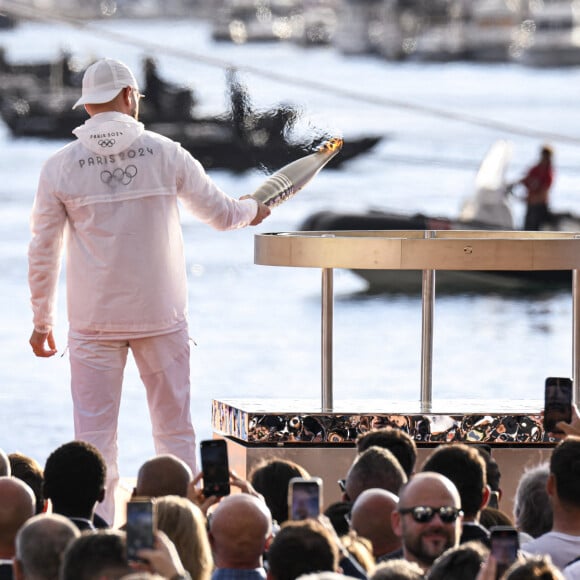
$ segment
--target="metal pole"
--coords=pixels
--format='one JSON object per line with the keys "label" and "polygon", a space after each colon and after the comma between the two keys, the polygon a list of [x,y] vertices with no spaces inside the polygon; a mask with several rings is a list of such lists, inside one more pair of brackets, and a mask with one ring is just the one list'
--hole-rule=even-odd
{"label": "metal pole", "polygon": [[322,381],[321,402],[322,412],[333,412],[333,269],[325,267],[322,271],[322,314],[321,324],[322,330],[322,362],[321,377]]}
{"label": "metal pole", "polygon": [[574,388],[573,395],[575,405],[580,401],[580,359],[578,350],[580,347],[580,277],[579,270],[575,269],[572,272],[573,325],[572,350],[572,372]]}
{"label": "metal pole", "polygon": [[[435,289],[435,270],[424,270],[422,273],[422,342],[421,365],[421,408],[423,412],[427,412],[431,411],[432,405],[432,367],[433,345],[433,320]],[[424,238],[435,238],[435,231],[425,231]]]}

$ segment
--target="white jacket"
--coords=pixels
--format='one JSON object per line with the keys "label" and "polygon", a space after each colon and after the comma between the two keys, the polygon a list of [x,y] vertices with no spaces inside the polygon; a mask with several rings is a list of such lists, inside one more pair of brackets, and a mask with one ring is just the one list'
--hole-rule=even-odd
{"label": "white jacket", "polygon": [[187,316],[187,285],[182,233],[177,200],[199,220],[221,230],[239,228],[248,225],[256,215],[257,205],[253,199],[239,201],[229,197],[212,182],[198,162],[178,144],[158,134],[145,130],[142,124],[122,113],[108,112],[96,115],[74,131],[78,140],[62,148],[44,164],[31,216],[32,239],[29,248],[29,281],[35,329],[45,333],[54,326],[56,296],[65,228],[66,234],[67,307],[71,333],[87,336],[105,334],[109,337],[144,336],[169,332],[185,323]]}

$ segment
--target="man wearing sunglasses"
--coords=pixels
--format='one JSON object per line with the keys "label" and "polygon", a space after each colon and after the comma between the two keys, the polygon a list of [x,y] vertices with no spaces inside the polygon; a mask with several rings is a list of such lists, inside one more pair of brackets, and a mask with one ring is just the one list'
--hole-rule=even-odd
{"label": "man wearing sunglasses", "polygon": [[400,491],[398,508],[391,515],[393,530],[402,540],[404,559],[415,562],[425,571],[429,570],[435,559],[448,549],[458,545],[461,533],[462,521],[461,501],[456,486],[445,476],[432,472],[422,472],[414,476]]}
{"label": "man wearing sunglasses", "polygon": [[422,466],[422,471],[430,471],[439,473],[450,479],[458,489],[461,500],[461,507],[464,513],[460,543],[471,541],[480,541],[489,548],[489,531],[479,523],[481,510],[487,505],[490,493],[490,489],[487,484],[486,465],[480,453],[474,446],[461,443],[456,443],[449,445],[441,445],[434,449],[425,460]]}

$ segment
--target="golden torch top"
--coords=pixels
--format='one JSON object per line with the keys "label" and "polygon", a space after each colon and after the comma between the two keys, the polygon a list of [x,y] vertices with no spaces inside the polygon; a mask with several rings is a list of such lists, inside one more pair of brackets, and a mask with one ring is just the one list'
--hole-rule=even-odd
{"label": "golden torch top", "polygon": [[340,150],[343,145],[343,139],[336,137],[330,139],[321,145],[318,149],[319,152],[323,152],[328,153]]}

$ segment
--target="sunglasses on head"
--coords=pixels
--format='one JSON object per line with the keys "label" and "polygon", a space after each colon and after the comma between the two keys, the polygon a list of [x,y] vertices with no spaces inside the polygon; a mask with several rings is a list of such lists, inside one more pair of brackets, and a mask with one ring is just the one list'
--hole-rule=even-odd
{"label": "sunglasses on head", "polygon": [[454,523],[458,517],[463,515],[462,510],[451,506],[444,506],[437,508],[426,506],[415,506],[417,507],[401,508],[397,511],[402,514],[411,514],[412,518],[418,523],[429,523],[437,513],[440,519],[444,523]]}

